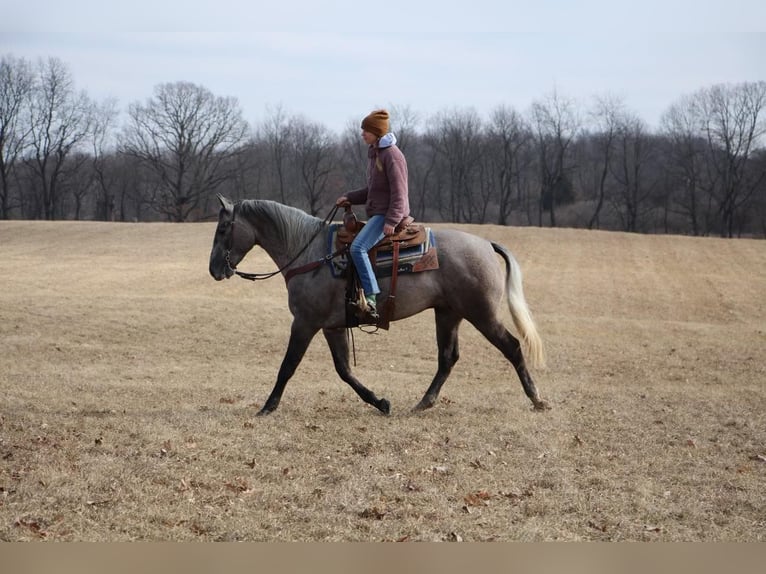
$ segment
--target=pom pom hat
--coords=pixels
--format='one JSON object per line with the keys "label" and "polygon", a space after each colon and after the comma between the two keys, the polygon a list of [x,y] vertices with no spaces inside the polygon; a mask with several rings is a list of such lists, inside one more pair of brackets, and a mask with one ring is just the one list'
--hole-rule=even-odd
{"label": "pom pom hat", "polygon": [[374,135],[379,138],[388,133],[389,131],[389,115],[387,111],[382,109],[373,111],[363,119],[361,125],[362,129]]}

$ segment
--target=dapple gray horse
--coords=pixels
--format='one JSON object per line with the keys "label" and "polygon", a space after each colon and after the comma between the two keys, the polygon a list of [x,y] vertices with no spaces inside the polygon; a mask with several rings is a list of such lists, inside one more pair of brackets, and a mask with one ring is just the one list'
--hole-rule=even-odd
{"label": "dapple gray horse", "polygon": [[[365,401],[388,415],[391,404],[365,387],[352,373],[349,362],[350,349],[346,331],[346,280],[334,277],[326,264],[330,225],[298,209],[268,200],[245,200],[234,203],[219,195],[221,208],[210,257],[209,272],[218,281],[234,276],[238,264],[255,245],[260,245],[283,272],[306,265],[315,268],[311,272],[292,275],[287,284],[289,308],[293,318],[288,346],[274,388],[259,415],[269,414],[277,408],[287,382],[294,373],[315,334],[321,329],[330,348],[337,373]],[[439,260],[439,269],[419,273],[399,275],[394,320],[406,318],[430,308],[434,308],[438,351],[438,370],[425,394],[414,410],[421,410],[433,407],[444,383],[458,359],[458,328],[463,319],[467,320],[491,342],[514,366],[525,392],[537,410],[548,409],[547,403],[541,399],[527,368],[519,340],[506,329],[499,316],[499,303],[506,296],[512,318],[532,365],[541,365],[544,361],[542,344],[523,294],[520,267],[511,254],[500,245],[464,232],[444,229],[434,231]],[[391,280],[381,279],[380,285],[384,298]],[[496,258],[496,253],[506,262],[504,274]]]}

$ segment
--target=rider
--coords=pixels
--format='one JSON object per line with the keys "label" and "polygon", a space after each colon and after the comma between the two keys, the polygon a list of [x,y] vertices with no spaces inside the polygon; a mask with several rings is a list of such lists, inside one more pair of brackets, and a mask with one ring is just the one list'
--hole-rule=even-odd
{"label": "rider", "polygon": [[367,306],[367,319],[377,322],[378,317],[376,296],[380,291],[368,254],[369,250],[384,237],[392,235],[396,227],[409,216],[408,179],[408,171],[406,159],[401,151],[396,145],[396,137],[389,129],[389,113],[381,108],[372,112],[361,121],[362,137],[368,148],[367,186],[342,195],[336,202],[337,206],[364,204],[368,221],[356,237],[350,247],[351,256],[358,273],[364,293]]}

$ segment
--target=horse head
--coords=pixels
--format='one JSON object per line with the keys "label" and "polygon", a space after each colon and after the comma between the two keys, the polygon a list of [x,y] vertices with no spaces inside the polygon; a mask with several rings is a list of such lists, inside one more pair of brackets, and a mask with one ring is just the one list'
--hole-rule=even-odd
{"label": "horse head", "polygon": [[254,234],[248,222],[242,219],[237,219],[237,205],[220,194],[216,195],[221,205],[217,227],[215,233],[210,256],[209,271],[212,277],[217,281],[230,278],[235,272],[236,267],[253,246],[255,242]]}

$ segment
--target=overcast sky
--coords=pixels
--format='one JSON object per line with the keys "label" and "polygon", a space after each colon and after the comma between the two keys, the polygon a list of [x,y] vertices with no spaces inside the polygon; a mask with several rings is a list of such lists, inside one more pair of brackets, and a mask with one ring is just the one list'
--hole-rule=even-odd
{"label": "overcast sky", "polygon": [[221,0],[198,2],[191,0],[133,0],[116,3],[100,0],[0,0],[0,52],[34,60],[55,56],[69,66],[77,87],[98,100],[115,96],[123,110],[131,102],[149,99],[158,83],[188,81],[202,85],[217,95],[237,97],[246,119],[256,126],[277,106],[339,132],[377,107],[407,106],[425,121],[437,112],[474,107],[484,118],[501,103],[525,113],[533,102],[554,91],[589,105],[595,95],[621,96],[629,108],[655,128],[663,111],[679,97],[716,83],[766,80],[766,0],[646,0],[624,3],[614,0],[497,0],[387,0],[361,1]]}

